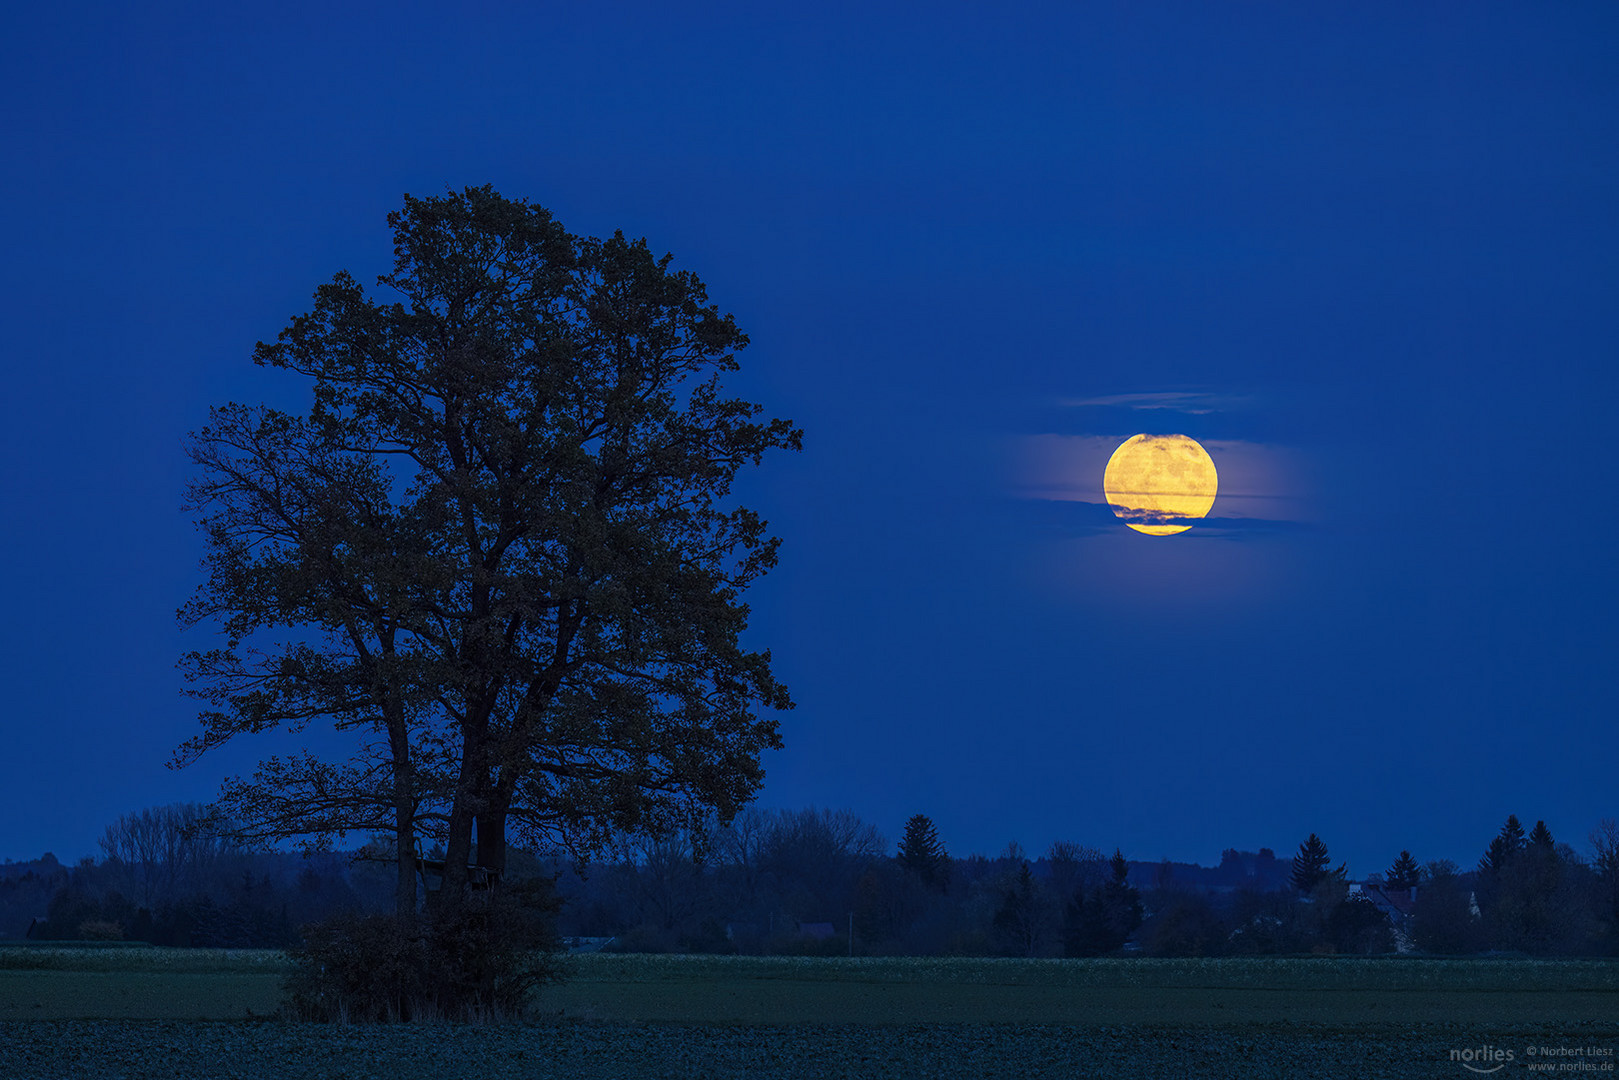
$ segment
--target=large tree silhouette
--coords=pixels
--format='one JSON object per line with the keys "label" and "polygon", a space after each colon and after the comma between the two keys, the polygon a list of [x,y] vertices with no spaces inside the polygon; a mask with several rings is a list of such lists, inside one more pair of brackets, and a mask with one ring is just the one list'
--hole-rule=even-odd
{"label": "large tree silhouette", "polygon": [[202,732],[175,755],[180,765],[238,735],[321,721],[354,731],[360,748],[348,759],[269,759],[251,780],[228,780],[219,804],[249,838],[323,841],[351,829],[387,829],[400,855],[397,907],[415,909],[414,844],[426,836],[445,845],[443,904],[457,905],[467,867],[503,871],[508,829],[527,844],[590,852],[621,831],[657,831],[714,809],[727,819],[757,791],[762,750],[780,746],[776,724],[754,710],[792,707],[763,653],[738,644],[749,614],[740,593],[775,563],[778,542],[752,510],[724,505],[736,472],[771,448],[798,448],[802,434],[782,419],[756,422],[760,407],[721,396],[719,380],[748,338],[708,300],[701,281],[619,234],[606,241],[569,235],[545,210],[483,188],[416,200],[391,215],[396,268],[377,282],[397,294],[392,304],[373,301],[347,272],[317,289],[314,308],[255,351],[255,362],[309,378],[314,402],[306,416],[235,404],[216,409],[189,447],[200,474],[189,493],[207,536],[206,578],[181,620],[222,624],[224,647],[188,653],[183,664],[206,708]]}

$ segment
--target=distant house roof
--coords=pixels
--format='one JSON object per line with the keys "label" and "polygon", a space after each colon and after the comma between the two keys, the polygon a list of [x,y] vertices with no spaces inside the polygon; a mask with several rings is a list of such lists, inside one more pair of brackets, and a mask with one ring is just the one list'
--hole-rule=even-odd
{"label": "distant house roof", "polygon": [[1393,920],[1399,921],[1409,916],[1415,903],[1416,887],[1402,888],[1389,885],[1380,879],[1374,878],[1351,886],[1352,893],[1357,893],[1375,905]]}

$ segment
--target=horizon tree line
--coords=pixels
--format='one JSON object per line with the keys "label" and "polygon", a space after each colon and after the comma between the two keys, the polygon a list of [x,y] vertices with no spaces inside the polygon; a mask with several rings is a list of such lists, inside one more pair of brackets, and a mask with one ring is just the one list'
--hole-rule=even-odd
{"label": "horizon tree line", "polygon": [[[1619,955],[1619,824],[1607,819],[1592,831],[1589,859],[1556,841],[1543,821],[1527,831],[1511,816],[1468,872],[1446,859],[1421,864],[1405,849],[1374,880],[1393,892],[1418,891],[1397,926],[1352,891],[1346,866],[1332,867],[1325,840],[1311,833],[1290,864],[1227,848],[1217,868],[1132,860],[1062,840],[1034,859],[1014,843],[996,856],[951,857],[928,816],[913,815],[892,848],[876,828],[847,811],[797,811],[746,810],[731,823],[625,839],[609,858],[590,864],[513,849],[513,877],[547,882],[563,903],[556,927],[570,937],[613,938],[622,950],[1019,956],[1228,955],[1385,952],[1402,948],[1444,955],[1502,951],[1539,955]],[[41,859],[0,875],[0,932],[19,936],[40,916],[34,932],[58,939],[125,938],[175,944],[286,945],[296,941],[300,924],[335,912],[385,909],[392,867],[368,847],[350,856],[254,852],[208,830],[204,807],[152,808],[120,817],[104,833],[101,858],[69,867]],[[1248,867],[1272,866],[1271,876],[1255,879]]]}

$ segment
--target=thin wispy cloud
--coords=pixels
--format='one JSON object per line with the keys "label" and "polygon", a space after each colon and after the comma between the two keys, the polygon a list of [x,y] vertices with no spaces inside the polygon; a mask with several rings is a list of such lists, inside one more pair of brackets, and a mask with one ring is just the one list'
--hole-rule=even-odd
{"label": "thin wispy cloud", "polygon": [[1246,404],[1247,399],[1238,396],[1188,391],[1129,393],[1093,397],[1059,399],[1059,405],[1071,408],[1125,408],[1135,410],[1163,410],[1195,415],[1204,415],[1234,409]]}

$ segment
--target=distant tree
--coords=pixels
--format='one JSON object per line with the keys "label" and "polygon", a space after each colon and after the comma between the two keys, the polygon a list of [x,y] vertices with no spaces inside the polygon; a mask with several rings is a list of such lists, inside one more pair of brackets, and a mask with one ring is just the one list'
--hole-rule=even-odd
{"label": "distant tree", "polygon": [[1069,958],[1099,956],[1107,952],[1105,925],[1101,906],[1092,896],[1089,890],[1082,886],[1074,891],[1065,905],[1061,932],[1063,955]]}
{"label": "distant tree", "polygon": [[1218,871],[1220,880],[1226,884],[1239,884],[1247,878],[1248,872],[1241,852],[1233,848],[1222,849]]}
{"label": "distant tree", "polygon": [[1208,898],[1199,893],[1183,892],[1174,895],[1142,928],[1142,945],[1148,955],[1162,957],[1185,956],[1218,956],[1227,952],[1228,934]]}
{"label": "distant tree", "polygon": [[1595,875],[1567,845],[1558,845],[1544,822],[1539,820],[1527,840],[1519,840],[1506,828],[1487,854],[1490,864],[1479,874],[1481,889],[1479,900],[1492,947],[1538,955],[1575,953],[1588,950],[1602,920],[1594,899]]}
{"label": "distant tree", "polygon": [[1491,839],[1476,868],[1475,885],[1476,901],[1487,916],[1491,937],[1498,940],[1510,934],[1503,930],[1503,923],[1515,922],[1515,918],[1504,911],[1497,910],[1497,902],[1504,890],[1504,883],[1509,871],[1516,867],[1527,845],[1525,833],[1516,815],[1510,815],[1495,837]]}
{"label": "distant tree", "polygon": [[1603,877],[1611,876],[1619,880],[1619,819],[1604,818],[1589,832],[1588,839],[1593,851],[1592,868]]}
{"label": "distant tree", "polygon": [[1472,892],[1457,872],[1456,864],[1449,860],[1435,860],[1427,864],[1424,871],[1425,886],[1419,893],[1411,912],[1411,936],[1415,946],[1425,952],[1441,955],[1462,955],[1480,951],[1487,946],[1482,923],[1472,904]]}
{"label": "distant tree", "polygon": [[1493,881],[1511,861],[1515,853],[1500,836],[1493,838],[1479,861],[1477,869],[1480,877]]}
{"label": "distant tree", "polygon": [[878,829],[848,810],[807,809],[777,813],[760,845],[759,864],[762,871],[774,884],[780,911],[802,921],[832,921],[852,911],[857,882],[867,868],[884,857],[887,842]]}
{"label": "distant tree", "polygon": [[1366,955],[1388,952],[1394,948],[1392,929],[1386,916],[1369,900],[1360,896],[1351,896],[1334,906],[1326,922],[1326,935],[1336,952],[1344,954]]}
{"label": "distant tree", "polygon": [[1287,883],[1288,867],[1277,859],[1274,850],[1268,847],[1261,847],[1254,857],[1252,881],[1255,888],[1262,890],[1272,890],[1285,887]]}
{"label": "distant tree", "polygon": [[1016,876],[1003,890],[1001,902],[994,915],[993,924],[1002,942],[1002,950],[1009,955],[1030,957],[1037,956],[1042,943],[1044,922],[1040,892],[1027,861],[1022,861]]}
{"label": "distant tree", "polygon": [[1421,876],[1421,869],[1409,850],[1402,850],[1397,858],[1384,875],[1385,882],[1389,887],[1397,889],[1408,889],[1418,886]]}
{"label": "distant tree", "polygon": [[1139,891],[1128,882],[1129,865],[1121,850],[1117,848],[1109,861],[1110,879],[1101,887],[1100,896],[1103,922],[1107,935],[1108,951],[1114,951],[1123,946],[1143,922],[1144,912]]}
{"label": "distant tree", "polygon": [[1095,888],[1079,887],[1065,907],[1063,925],[1063,954],[1072,957],[1108,955],[1121,948],[1143,921],[1143,907],[1138,891],[1128,884],[1128,862],[1118,848],[1108,864],[1110,879]]}
{"label": "distant tree", "polygon": [[1493,880],[1524,848],[1526,843],[1524,831],[1516,815],[1509,815],[1501,830],[1490,843],[1479,863],[1478,870],[1482,876]]}
{"label": "distant tree", "polygon": [[898,851],[898,859],[901,865],[931,887],[941,890],[947,889],[949,877],[949,856],[938,837],[934,823],[926,815],[918,813],[907,821]]}
{"label": "distant tree", "polygon": [[1240,955],[1263,955],[1307,952],[1314,942],[1314,912],[1308,911],[1285,891],[1262,891],[1255,889],[1240,889],[1232,899],[1228,919],[1232,929],[1228,939],[1229,952]]}
{"label": "distant tree", "polygon": [[715,841],[715,849],[734,891],[735,906],[742,910],[752,911],[760,901],[767,884],[765,869],[762,863],[769,835],[776,817],[774,812],[750,807],[738,815],[733,821],[719,829]]}
{"label": "distant tree", "polygon": [[1154,877],[1154,888],[1161,893],[1167,893],[1175,890],[1176,882],[1173,863],[1165,856],[1159,860]]}
{"label": "distant tree", "polygon": [[1097,848],[1066,840],[1059,840],[1052,843],[1045,856],[1048,883],[1054,898],[1072,897],[1077,890],[1089,889],[1101,883],[1105,876],[1106,863],[1104,854]]}
{"label": "distant tree", "polygon": [[102,852],[132,900],[148,908],[159,902],[170,902],[203,886],[202,877],[216,865],[222,856],[236,848],[233,840],[217,831],[212,814],[201,804],[176,804],[126,813],[106,828],[100,842]]}
{"label": "distant tree", "polygon": [[1335,877],[1341,880],[1347,877],[1345,868],[1342,864],[1335,870],[1329,870],[1330,858],[1327,846],[1316,834],[1312,833],[1301,845],[1292,862],[1291,885],[1301,894],[1311,894],[1321,882],[1329,877]]}
{"label": "distant tree", "polygon": [[1504,824],[1500,834],[1509,844],[1513,850],[1521,850],[1525,842],[1525,835],[1523,827],[1515,814],[1509,814]]}
{"label": "distant tree", "polygon": [[634,898],[640,922],[673,939],[676,931],[694,923],[703,910],[709,882],[702,863],[700,845],[690,830],[678,830],[657,835],[637,837],[629,846],[631,864],[624,878],[635,883]]}
{"label": "distant tree", "polygon": [[906,933],[926,898],[935,895],[931,887],[915,874],[908,871],[896,860],[877,860],[867,867],[856,883],[853,910],[856,935],[863,949],[893,949]]}
{"label": "distant tree", "polygon": [[1594,881],[1595,908],[1599,922],[1598,948],[1607,955],[1619,955],[1619,820],[1604,817],[1591,831],[1588,838],[1593,854],[1591,865]]}

